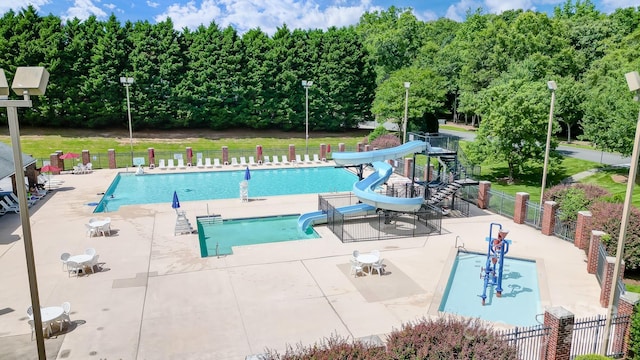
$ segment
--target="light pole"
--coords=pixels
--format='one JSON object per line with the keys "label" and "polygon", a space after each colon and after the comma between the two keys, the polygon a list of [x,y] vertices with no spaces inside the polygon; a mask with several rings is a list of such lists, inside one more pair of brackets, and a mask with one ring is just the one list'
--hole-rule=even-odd
{"label": "light pole", "polygon": [[46,357],[39,297],[31,231],[26,187],[23,179],[24,175],[17,109],[19,107],[32,107],[31,95],[44,95],[49,78],[49,73],[42,67],[17,67],[11,88],[17,95],[23,96],[23,100],[8,100],[9,89],[4,70],[0,69],[0,107],[6,107],[13,152],[13,157],[16,180],[16,185],[24,243],[28,277],[33,313],[33,324],[36,335],[38,358],[44,360]]}
{"label": "light pole", "polygon": [[402,131],[403,131],[403,143],[406,143],[407,121],[408,123],[408,100],[409,94],[410,82],[404,82],[405,92],[405,102],[404,115]]}
{"label": "light pole", "polygon": [[309,129],[309,119],[308,98],[308,89],[313,85],[313,81],[303,80],[301,83],[302,85],[305,89],[305,114],[306,136],[306,152],[304,152],[308,155],[308,151]]}
{"label": "light pole", "polygon": [[555,92],[557,88],[555,81],[548,81],[547,85],[551,93],[551,100],[549,117],[548,124],[545,152],[542,181],[540,199],[540,210],[543,206],[543,199],[547,178],[548,166],[550,147],[550,143],[552,132],[552,127],[554,110],[555,96]]}
{"label": "light pole", "polygon": [[131,77],[120,77],[120,82],[122,83],[126,90],[127,106],[128,120],[130,140],[130,147],[131,163],[133,167],[133,149],[132,130],[132,126],[130,106],[129,87],[134,83],[134,79]]}
{"label": "light pole", "polygon": [[[612,318],[616,309],[614,305],[617,284],[620,277],[620,265],[622,260],[624,249],[624,241],[630,214],[633,190],[637,173],[637,166],[639,158],[640,132],[640,113],[639,111],[629,171],[621,224],[617,246],[616,257],[612,279],[613,283],[610,290],[608,307],[604,330],[603,345],[601,349],[601,354],[606,356],[609,341]],[[634,100],[639,102],[640,96],[640,76],[637,71],[625,74],[629,90],[636,93]]]}

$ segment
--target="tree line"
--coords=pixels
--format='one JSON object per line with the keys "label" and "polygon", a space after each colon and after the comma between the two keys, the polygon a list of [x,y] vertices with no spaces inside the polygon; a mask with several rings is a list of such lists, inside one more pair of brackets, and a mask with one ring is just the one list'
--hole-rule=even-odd
{"label": "tree line", "polygon": [[215,24],[176,32],[170,19],[153,25],[146,21],[120,23],[114,15],[104,22],[91,17],[84,21],[72,20],[63,23],[55,15],[40,16],[31,6],[16,13],[9,11],[0,19],[0,64],[10,78],[17,65],[43,65],[52,73],[47,95],[35,100],[37,104],[20,118],[28,125],[96,128],[126,126],[126,100],[119,76],[130,76],[136,80],[130,91],[134,129],[210,128],[215,129],[235,128],[301,130],[305,128],[305,93],[301,80],[313,80],[309,93],[309,125],[311,130],[339,131],[356,127],[358,122],[375,118],[400,120],[404,117],[405,82],[409,82],[409,129],[425,130],[430,122],[441,117],[479,125],[479,135],[471,157],[506,160],[515,175],[525,162],[542,160],[551,95],[546,81],[557,82],[554,132],[563,131],[595,143],[600,149],[631,154],[637,109],[625,82],[624,73],[640,69],[640,11],[636,8],[619,9],[609,14],[600,13],[591,1],[568,0],[549,14],[531,11],[511,10],[498,15],[484,13],[482,9],[468,12],[463,23],[443,18],[426,22],[418,20],[410,9],[395,8],[365,13],[354,26],[324,30],[290,30],[285,24],[270,37],[258,28],[240,35],[232,26],[222,29]]}

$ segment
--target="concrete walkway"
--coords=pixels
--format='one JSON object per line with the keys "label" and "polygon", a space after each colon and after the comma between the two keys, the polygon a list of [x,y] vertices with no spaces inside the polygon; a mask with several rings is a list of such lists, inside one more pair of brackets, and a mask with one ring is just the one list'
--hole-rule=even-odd
{"label": "concrete walkway", "polygon": [[[484,237],[493,221],[511,229],[511,256],[537,259],[541,297],[540,307],[563,306],[579,317],[606,313],[599,305],[599,286],[595,277],[586,273],[585,253],[568,242],[547,236],[528,226],[515,224],[507,218],[485,212],[471,218],[445,218],[441,235],[370,242],[343,244],[324,226],[315,227],[322,237],[318,239],[236,247],[231,256],[199,258],[198,235],[173,236],[175,213],[171,207],[169,193],[166,203],[124,207],[111,214],[113,235],[105,237],[86,237],[84,224],[95,215],[87,204],[98,201],[117,173],[112,170],[98,170],[86,175],[60,175],[66,182],[31,209],[31,222],[37,269],[40,301],[44,307],[70,301],[72,326],[63,333],[46,340],[49,359],[240,359],[268,348],[284,351],[288,345],[311,344],[334,334],[355,338],[377,335],[381,338],[404,323],[425,317],[438,315],[437,307],[448,278],[457,237],[467,250],[486,251]],[[0,359],[36,359],[35,341],[31,341],[26,311],[30,301],[23,242],[18,215],[8,214],[0,217]],[[237,199],[183,202],[182,206],[193,225],[196,216],[206,214],[208,207],[226,218],[298,213],[317,210],[317,195],[294,195],[255,199],[244,203]],[[392,271],[387,277],[367,277],[355,279],[345,271],[354,248],[364,252],[379,249]],[[59,257],[62,252],[81,253],[88,247],[94,247],[100,256],[101,272],[71,278],[63,271]]]}

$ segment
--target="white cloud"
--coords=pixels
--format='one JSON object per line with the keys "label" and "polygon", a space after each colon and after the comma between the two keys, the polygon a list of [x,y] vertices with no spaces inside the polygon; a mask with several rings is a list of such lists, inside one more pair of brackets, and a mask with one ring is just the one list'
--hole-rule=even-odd
{"label": "white cloud", "polygon": [[10,10],[12,10],[17,13],[23,8],[25,8],[31,5],[37,10],[39,11],[42,6],[49,4],[52,0],[32,0],[22,1],[0,0],[0,14],[3,14]]}
{"label": "white cloud", "polygon": [[483,4],[477,1],[471,0],[462,0],[457,3],[450,5],[446,12],[445,17],[453,20],[461,22],[465,20],[466,18],[467,11],[471,10],[471,12],[475,12],[475,10],[481,7],[484,8]]}
{"label": "white cloud", "polygon": [[438,19],[440,17],[433,11],[427,10],[418,13],[414,11],[414,16],[415,14],[416,18],[422,21],[428,22],[429,21],[434,21]]}
{"label": "white cloud", "polygon": [[146,3],[149,7],[156,8],[160,5],[158,2],[155,2],[147,0]]}
{"label": "white cloud", "polygon": [[503,12],[508,10],[519,9],[528,10],[532,8],[532,1],[526,0],[485,0],[485,8],[488,12],[493,13],[499,14]]}
{"label": "white cloud", "polygon": [[367,11],[384,10],[371,5],[371,0],[335,0],[332,5],[322,8],[317,0],[204,0],[199,2],[192,0],[184,5],[174,3],[163,13],[155,17],[155,21],[162,21],[170,16],[177,30],[187,27],[193,29],[202,24],[206,26],[214,21],[221,27],[233,26],[241,33],[257,28],[271,35],[285,23],[290,29],[301,28],[305,29],[316,28],[325,29],[332,26],[340,27],[357,23],[363,12]]}
{"label": "white cloud", "polygon": [[104,4],[103,6],[108,9],[113,11],[117,6],[116,5],[112,3],[107,3],[109,4]]}
{"label": "white cloud", "polygon": [[70,7],[61,17],[65,21],[70,19],[77,18],[81,20],[86,20],[89,16],[94,15],[98,18],[104,18],[108,15],[101,9],[92,3],[94,2],[90,0],[74,0],[74,6]]}
{"label": "white cloud", "polygon": [[640,1],[638,0],[602,0],[603,10],[608,13],[615,11],[615,9],[621,8],[636,7],[640,6]]}

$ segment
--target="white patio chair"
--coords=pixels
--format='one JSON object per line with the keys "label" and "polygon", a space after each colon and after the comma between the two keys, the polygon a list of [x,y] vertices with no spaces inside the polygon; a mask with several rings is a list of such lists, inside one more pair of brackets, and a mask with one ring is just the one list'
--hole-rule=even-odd
{"label": "white patio chair", "polygon": [[198,158],[197,160],[196,167],[199,168],[204,168],[204,164],[203,163],[202,158]]}
{"label": "white patio chair", "polygon": [[96,250],[93,248],[89,248],[85,249],[85,254],[87,255],[94,256],[96,254]]}
{"label": "white patio chair", "polygon": [[282,158],[281,162],[286,165],[290,165],[291,164],[288,159],[286,155],[283,155]]}
{"label": "white patio chair", "polygon": [[77,277],[82,267],[76,262],[74,261],[67,261],[67,266],[68,276],[70,277],[72,273]]}
{"label": "white patio chair", "polygon": [[358,250],[354,250],[352,254],[354,259],[358,257],[359,256],[359,252]]}
{"label": "white patio chair", "polygon": [[178,169],[182,169],[182,170],[186,169],[186,167],[184,163],[184,160],[182,159],[177,159],[177,165]]}
{"label": "white patio chair", "polygon": [[266,165],[273,165],[270,159],[270,157],[265,155],[264,158],[263,164]]}
{"label": "white patio chair", "polygon": [[89,237],[92,237],[96,235],[97,233],[97,228],[94,227],[89,224],[85,224],[86,229],[88,238]]}
{"label": "white patio chair", "polygon": [[298,165],[299,165],[303,163],[301,157],[301,155],[300,154],[296,154],[295,159],[295,164]]}
{"label": "white patio chair", "polygon": [[[43,322],[42,324],[43,328],[43,332],[46,337],[50,337],[51,335],[51,326],[50,322]],[[28,322],[31,328],[31,341],[33,341],[35,330],[34,320],[32,319],[28,320]]]}
{"label": "white patio chair", "polygon": [[172,159],[168,159],[167,163],[168,161],[167,169],[171,170],[175,170],[176,168],[175,163],[174,165],[174,160]]}
{"label": "white patio chair", "polygon": [[67,260],[70,256],[70,253],[66,253],[66,252],[61,254],[60,258],[62,262],[62,268],[64,272],[66,266]]}
{"label": "white patio chair", "polygon": [[218,158],[214,158],[214,163],[213,167],[214,166],[217,168],[223,167],[222,166],[220,162],[220,159]]}
{"label": "white patio chair", "polygon": [[61,306],[63,309],[63,314],[60,323],[59,327],[61,331],[64,327],[64,323],[71,323],[70,316],[71,306],[70,302],[63,302]]}
{"label": "white patio chair", "polygon": [[237,167],[241,165],[238,162],[237,158],[233,157],[232,159],[231,157],[231,165],[235,167]]}
{"label": "white patio chair", "polygon": [[86,169],[87,173],[91,173],[93,169],[92,168],[92,163],[90,162],[85,165],[85,171]]}
{"label": "white patio chair", "polygon": [[384,268],[383,260],[381,257],[376,263],[372,264],[371,271],[372,274],[374,272],[372,271],[377,271],[379,276],[381,276],[383,272],[384,274],[385,269]]}
{"label": "white patio chair", "polygon": [[371,255],[373,255],[378,258],[380,258],[380,254],[379,250],[372,250],[371,253]]}
{"label": "white patio chair", "polygon": [[278,155],[274,155],[273,158],[273,165],[279,165],[281,164],[278,158]]}
{"label": "white patio chair", "polygon": [[245,157],[243,156],[244,157],[240,157],[240,165],[243,167],[247,166],[248,164]]}
{"label": "white patio chair", "polygon": [[213,166],[211,162],[211,158],[207,158],[209,157],[205,158],[205,162],[204,166],[207,168],[212,168]]}
{"label": "white patio chair", "polygon": [[313,154],[313,160],[315,163],[319,163],[323,162],[319,159],[319,155],[317,154]]}
{"label": "white patio chair", "polygon": [[350,260],[351,266],[350,274],[354,275],[355,278],[356,276],[357,278],[358,274],[363,274],[363,268],[361,264],[357,261],[354,259],[352,259]]}
{"label": "white patio chair", "polygon": [[160,159],[157,168],[161,170],[167,170],[167,168],[165,164],[165,159]]}
{"label": "white patio chair", "polygon": [[255,166],[259,164],[257,163],[256,163],[254,158],[253,156],[249,156],[249,162],[248,162],[250,166]]}
{"label": "white patio chair", "polygon": [[89,263],[86,264],[86,267],[90,269],[92,273],[95,273],[94,268],[98,265],[99,255],[100,254],[95,254]]}
{"label": "white patio chair", "polygon": [[304,162],[307,164],[312,164],[312,162],[309,155],[307,154],[305,154],[304,157]]}

